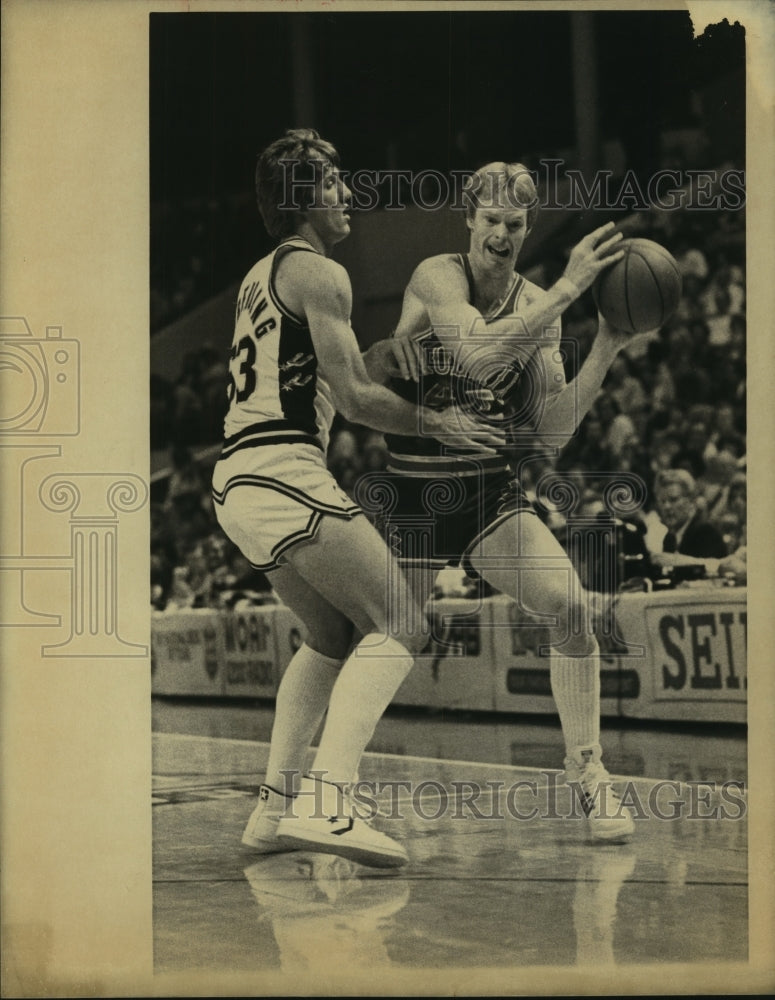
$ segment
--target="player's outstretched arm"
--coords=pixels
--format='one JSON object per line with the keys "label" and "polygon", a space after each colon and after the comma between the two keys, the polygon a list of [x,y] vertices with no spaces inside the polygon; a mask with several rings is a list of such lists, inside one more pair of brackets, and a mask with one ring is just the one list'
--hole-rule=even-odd
{"label": "player's outstretched arm", "polygon": [[464,414],[418,408],[370,378],[350,324],[352,297],[350,282],[345,270],[336,262],[307,254],[295,254],[286,259],[286,281],[291,281],[296,292],[296,304],[300,306],[307,321],[322,373],[330,385],[335,405],[347,420],[381,431],[399,434],[438,437],[455,446],[466,447],[476,442],[497,446],[502,443],[502,436],[478,424]]}
{"label": "player's outstretched arm", "polygon": [[[549,396],[541,418],[535,430],[538,437],[551,435],[557,444],[557,437],[571,438],[581,421],[593,406],[606,375],[615,357],[625,345],[632,344],[635,338],[610,326],[603,316],[598,315],[598,331],[589,353],[572,383],[563,385],[560,391]],[[653,332],[636,335],[647,339]]]}
{"label": "player's outstretched arm", "polygon": [[616,248],[622,237],[621,232],[614,232],[614,223],[610,222],[587,234],[571,251],[567,265],[561,278],[541,296],[536,298],[520,314],[516,321],[521,328],[511,329],[509,324],[514,324],[515,319],[502,319],[488,325],[490,331],[504,338],[504,343],[517,345],[525,337],[539,342],[545,339],[553,339],[561,314],[592,285],[600,273],[623,257],[623,251]]}
{"label": "player's outstretched arm", "polygon": [[366,353],[366,362],[373,377],[381,383],[394,376],[418,379],[422,368],[422,355],[412,334],[417,328],[412,315],[420,302],[438,337],[452,353],[460,366],[471,374],[482,365],[484,356],[490,351],[508,363],[517,358],[524,361],[535,349],[552,348],[558,339],[557,324],[561,315],[594,281],[603,270],[622,258],[623,252],[615,248],[623,235],[613,232],[614,223],[608,223],[585,236],[572,250],[563,275],[549,290],[534,298],[518,316],[511,316],[487,323],[479,311],[468,302],[467,282],[450,256],[440,256],[427,259],[416,268],[405,294],[401,320],[393,337],[373,345]]}
{"label": "player's outstretched arm", "polygon": [[394,336],[374,343],[362,354],[369,376],[375,381],[384,385],[392,378],[397,377],[418,381],[426,366],[420,342],[414,337],[407,334],[402,334],[397,331]]}

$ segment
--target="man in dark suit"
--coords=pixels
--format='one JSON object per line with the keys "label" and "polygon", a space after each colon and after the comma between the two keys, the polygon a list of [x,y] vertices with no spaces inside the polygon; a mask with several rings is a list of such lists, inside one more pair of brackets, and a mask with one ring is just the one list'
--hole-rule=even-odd
{"label": "man in dark suit", "polygon": [[661,520],[668,529],[663,541],[662,551],[651,555],[652,562],[662,568],[670,568],[702,564],[711,572],[716,572],[718,561],[728,555],[722,535],[713,525],[702,519],[697,504],[697,486],[691,474],[685,469],[661,470],[655,481],[655,496],[657,509]]}

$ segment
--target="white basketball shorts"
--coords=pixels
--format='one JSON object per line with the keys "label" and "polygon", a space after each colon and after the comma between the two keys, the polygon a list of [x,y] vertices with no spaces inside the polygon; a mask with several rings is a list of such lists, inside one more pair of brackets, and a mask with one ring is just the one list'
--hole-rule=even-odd
{"label": "white basketball shorts", "polygon": [[363,511],[341,488],[327,468],[323,452],[313,444],[293,443],[244,448],[216,462],[213,475],[213,498],[217,520],[224,531],[255,568],[265,571],[276,569],[283,561],[282,556],[291,546],[313,539],[323,516],[328,515],[349,520]]}

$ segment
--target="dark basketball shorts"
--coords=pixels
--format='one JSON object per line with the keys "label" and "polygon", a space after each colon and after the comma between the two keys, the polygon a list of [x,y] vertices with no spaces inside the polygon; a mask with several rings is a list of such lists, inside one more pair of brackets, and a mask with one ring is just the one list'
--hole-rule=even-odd
{"label": "dark basketball shorts", "polygon": [[511,517],[521,513],[536,513],[515,475],[507,471],[470,476],[459,476],[452,473],[436,473],[432,476],[405,475],[388,471],[361,478],[355,498],[376,524],[392,551],[402,560],[459,565],[473,578],[477,575],[468,558],[486,536]]}

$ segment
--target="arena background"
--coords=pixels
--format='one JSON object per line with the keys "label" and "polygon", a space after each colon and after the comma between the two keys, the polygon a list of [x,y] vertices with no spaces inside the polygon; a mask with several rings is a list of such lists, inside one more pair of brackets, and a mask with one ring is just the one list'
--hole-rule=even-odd
{"label": "arena background", "polygon": [[[206,298],[220,291],[269,244],[253,207],[252,177],[257,153],[286,127],[308,122],[336,143],[348,170],[469,170],[496,157],[535,164],[542,156],[558,156],[589,173],[609,168],[619,177],[628,167],[646,179],[664,165],[710,169],[728,161],[743,163],[745,146],[745,52],[743,27],[715,24],[696,43],[687,11],[575,12],[390,12],[375,13],[265,14],[152,14],[150,29],[150,84],[151,200],[153,213],[182,205],[204,224],[219,201],[230,219],[244,209],[240,242],[210,240],[196,297]],[[163,298],[151,322],[158,331],[190,247],[173,241],[183,235],[164,223],[164,216],[152,219],[153,290]],[[423,247],[407,246],[410,270]],[[540,253],[534,245],[525,251],[534,258]],[[416,239],[428,238],[417,226]]]}
{"label": "arena background", "polygon": [[[220,445],[234,301],[243,274],[271,245],[256,210],[253,180],[257,152],[287,127],[308,123],[337,145],[347,171],[371,171],[377,178],[367,210],[355,211],[351,236],[333,251],[353,279],[353,326],[363,348],[388,334],[398,318],[403,291],[415,265],[429,254],[467,246],[462,213],[448,204],[436,180],[388,182],[389,171],[451,179],[492,159],[520,160],[538,174],[542,210],[521,255],[520,269],[545,288],[561,274],[571,246],[589,229],[611,220],[627,235],[651,236],[673,251],[686,271],[701,257],[701,277],[687,281],[681,313],[644,356],[631,359],[604,387],[616,410],[629,401],[632,421],[602,419],[607,442],[614,422],[629,427],[629,442],[599,461],[637,472],[650,486],[657,451],[697,431],[675,459],[709,480],[714,497],[745,464],[745,31],[739,23],[712,23],[698,39],[687,11],[517,12],[513,11],[327,12],[313,13],[150,15],[150,311],[152,499],[159,522],[174,505],[170,494],[201,474],[202,490]],[[381,438],[337,419],[330,457],[341,485],[350,490],[359,471],[385,464]],[[566,373],[572,379],[587,349],[594,306],[589,292],[565,317]],[[688,209],[661,212],[644,196],[658,171],[672,171]],[[608,174],[608,200],[587,208],[569,206],[568,171],[578,171],[591,191],[594,178]],[[583,465],[590,432],[586,421],[562,462]],[[169,592],[173,568],[157,546],[160,585]],[[710,471],[694,451],[712,452],[721,436],[723,457]],[[737,194],[727,199],[718,178],[736,176]],[[727,406],[728,433],[716,424],[713,407]],[[628,399],[635,384],[642,405]],[[666,402],[663,382],[672,378]]]}
{"label": "arena background", "polygon": [[[745,46],[742,26],[714,25],[696,42],[690,17],[686,11],[528,12],[503,11],[336,13],[153,15],[150,27],[151,277],[152,371],[172,375],[179,344],[169,324],[233,285],[269,244],[256,211],[252,181],[257,153],[286,128],[307,122],[337,145],[348,170],[467,171],[493,159],[520,160],[534,169],[542,158],[557,157],[591,178],[596,170],[609,170],[618,178],[631,168],[644,182],[660,168],[712,170],[729,163],[745,166]],[[336,253],[353,274],[355,329],[367,343],[387,333],[394,314],[395,299],[417,261],[451,239],[464,242],[463,229],[447,211],[370,212],[357,219],[351,237]],[[544,259],[547,242],[557,253],[589,222],[571,211],[545,211],[524,252],[523,267]],[[207,314],[212,336],[229,322],[227,313]],[[598,220],[626,216],[625,207]]]}

